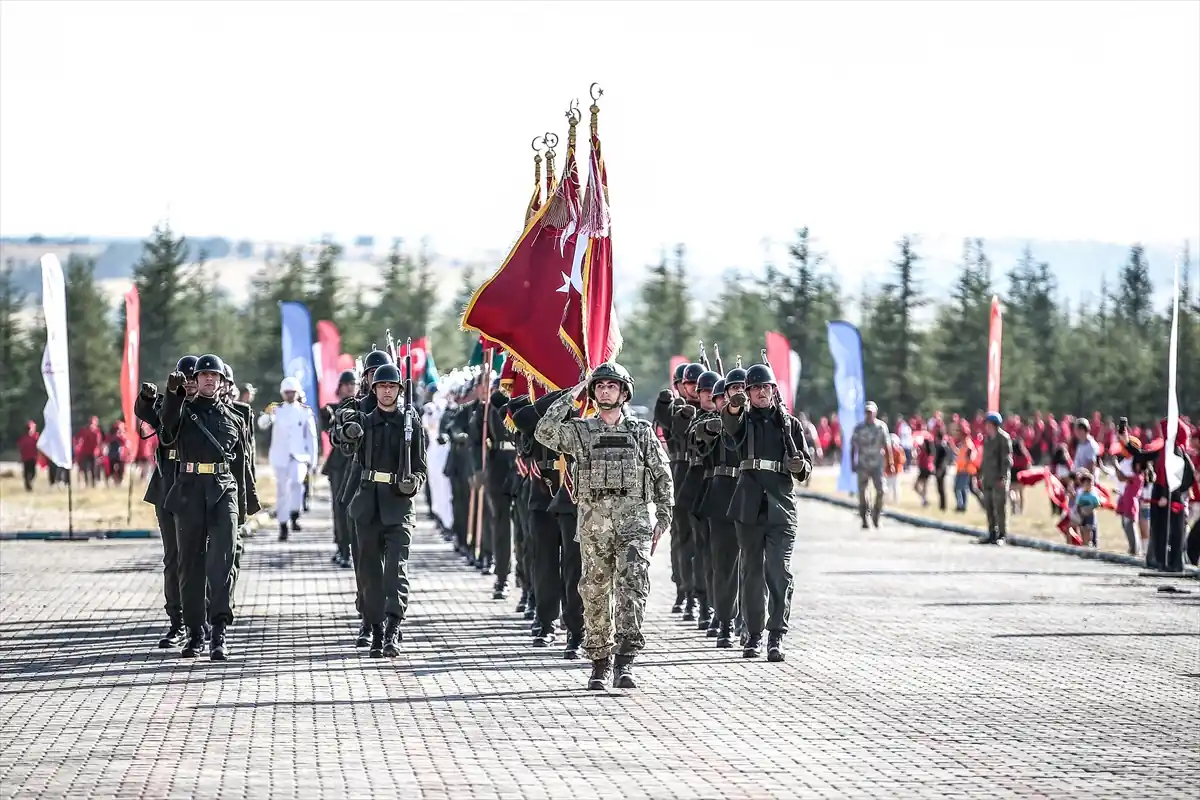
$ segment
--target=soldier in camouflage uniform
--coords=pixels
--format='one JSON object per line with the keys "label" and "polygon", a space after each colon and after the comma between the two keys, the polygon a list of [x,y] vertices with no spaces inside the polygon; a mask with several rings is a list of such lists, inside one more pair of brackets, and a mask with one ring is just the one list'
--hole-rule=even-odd
{"label": "soldier in camouflage uniform", "polygon": [[874,494],[871,515],[874,526],[878,529],[883,499],[883,488],[882,484],[885,464],[891,458],[890,435],[886,425],[876,418],[877,408],[876,403],[868,402],[865,407],[865,420],[855,427],[851,438],[852,458],[857,477],[859,513],[863,529],[868,528],[866,490],[868,483],[873,484]]}
{"label": "soldier in camouflage uniform", "polygon": [[[587,688],[603,691],[613,670],[614,624],[613,606],[615,601],[616,668],[613,685],[618,688],[636,688],[632,671],[633,656],[645,645],[641,630],[649,588],[649,552],[671,524],[674,498],[672,477],[666,453],[649,424],[623,412],[622,407],[633,394],[633,379],[619,363],[601,363],[580,386],[555,401],[535,428],[536,439],[546,447],[576,458],[575,489],[578,506],[578,534],[582,557],[580,592],[584,605],[585,638],[583,647],[594,664]],[[584,388],[600,412],[593,418],[568,420],[577,391]],[[656,519],[652,527],[648,507],[651,501],[656,505]]]}

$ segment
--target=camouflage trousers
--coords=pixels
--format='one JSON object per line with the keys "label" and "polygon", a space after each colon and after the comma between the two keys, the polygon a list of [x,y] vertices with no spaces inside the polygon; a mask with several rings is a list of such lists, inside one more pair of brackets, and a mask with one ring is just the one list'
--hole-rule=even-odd
{"label": "camouflage trousers", "polygon": [[602,659],[613,653],[614,643],[619,654],[633,654],[644,647],[642,628],[650,586],[649,571],[649,552],[652,529],[647,503],[641,501],[631,502],[629,498],[612,497],[579,502],[578,529],[582,566],[579,590],[583,602],[585,634],[583,648],[591,661]]}

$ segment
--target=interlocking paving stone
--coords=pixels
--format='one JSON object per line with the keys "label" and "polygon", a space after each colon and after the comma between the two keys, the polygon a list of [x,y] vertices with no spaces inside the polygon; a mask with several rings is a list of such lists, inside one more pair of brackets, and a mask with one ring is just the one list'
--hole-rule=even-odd
{"label": "interlocking paving stone", "polygon": [[668,614],[673,595],[666,552],[656,555],[639,691],[585,692],[587,663],[562,661],[561,647],[534,649],[513,600],[491,601],[491,579],[465,570],[424,520],[412,552],[413,600],[400,659],[376,660],[355,649],[352,571],[333,567],[327,511],[316,510],[291,542],[251,539],[244,555],[231,662],[185,661],[154,646],[163,628],[158,542],[4,542],[0,555],[0,798],[361,798],[398,796],[415,799],[987,797],[1196,798],[1200,775],[1200,587],[1181,581],[1191,594],[1164,594],[1130,569],[1010,548],[981,548],[957,537],[895,525],[864,533],[851,514],[808,502],[792,566],[796,583],[787,663],[745,660]]}

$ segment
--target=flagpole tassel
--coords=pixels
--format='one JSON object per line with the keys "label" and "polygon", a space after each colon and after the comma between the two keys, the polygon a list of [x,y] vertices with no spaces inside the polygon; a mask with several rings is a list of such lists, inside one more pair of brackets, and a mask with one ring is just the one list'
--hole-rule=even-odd
{"label": "flagpole tassel", "polygon": [[[565,229],[570,223],[573,217],[570,202],[566,196],[567,183],[573,176],[564,171],[562,178],[553,194],[548,200],[548,208],[542,220],[543,227],[549,227],[559,229]],[[573,169],[577,137],[577,125],[581,118],[578,109],[573,106],[566,112],[569,125],[565,160],[566,170]]]}
{"label": "flagpole tassel", "polygon": [[[592,238],[603,238],[608,236],[611,218],[608,204],[607,189],[598,173],[603,169],[598,136],[598,122],[599,108],[596,101],[604,91],[600,89],[598,94],[593,94],[593,103],[589,109],[591,115],[590,124],[591,145],[593,151],[591,157],[592,168],[589,172],[588,184],[585,190],[580,215],[580,235]],[[596,89],[596,83],[591,88]]]}

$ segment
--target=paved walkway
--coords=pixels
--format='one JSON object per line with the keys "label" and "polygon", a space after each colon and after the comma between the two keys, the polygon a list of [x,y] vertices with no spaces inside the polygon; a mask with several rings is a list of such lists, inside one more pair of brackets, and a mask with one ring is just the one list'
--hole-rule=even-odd
{"label": "paved walkway", "polygon": [[328,524],[316,513],[295,541],[252,540],[245,555],[231,662],[185,661],[154,646],[161,629],[157,542],[3,543],[0,558],[0,797],[47,798],[639,798],[979,797],[1195,798],[1200,781],[1200,594],[1162,594],[1131,570],[1021,550],[974,547],[962,538],[896,526],[865,534],[845,511],[811,503],[792,565],[797,583],[787,664],[742,660],[739,651],[722,651],[671,615],[667,556],[657,555],[640,691],[599,696],[585,691],[586,665],[561,660],[561,649],[534,650],[511,602],[490,601],[490,580],[459,568],[445,545],[423,522],[412,557],[414,603],[401,659],[373,660],[353,648],[352,573],[331,566]]}

